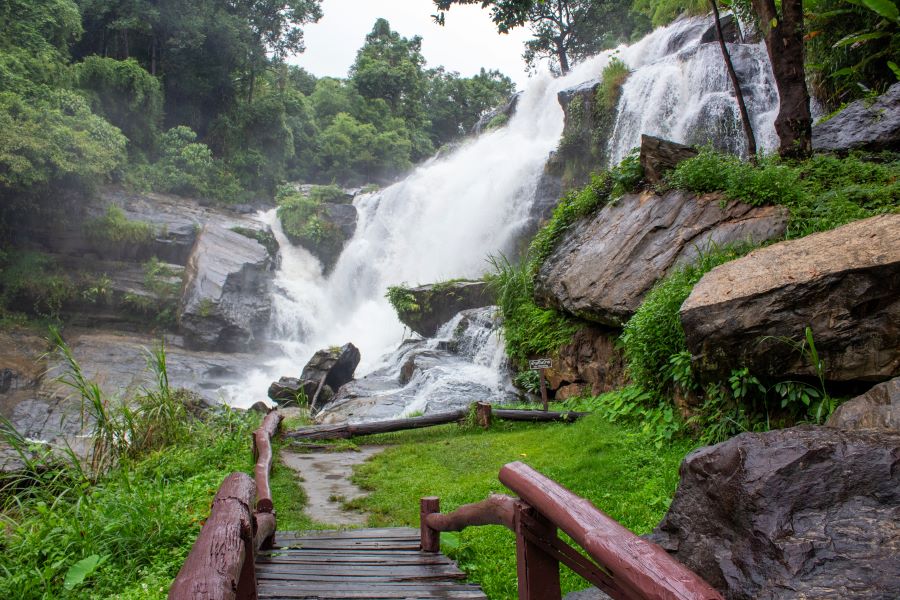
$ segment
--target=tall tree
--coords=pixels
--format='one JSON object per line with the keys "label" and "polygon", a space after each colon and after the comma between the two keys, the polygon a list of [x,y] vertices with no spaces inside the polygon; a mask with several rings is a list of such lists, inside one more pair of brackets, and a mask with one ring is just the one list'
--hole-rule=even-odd
{"label": "tall tree", "polygon": [[[568,72],[572,64],[629,38],[636,27],[641,28],[631,11],[631,0],[542,0],[538,1],[508,0],[489,1],[475,0],[434,0],[440,11],[446,11],[454,4],[472,4],[479,3],[484,7],[491,7],[493,20],[502,34],[514,28],[526,25],[530,27],[533,38],[527,41],[523,57],[529,66],[533,66],[538,59],[545,58],[550,59],[553,69],[563,74]],[[444,23],[445,16],[443,12],[436,16],[439,23]]]}
{"label": "tall tree", "polygon": [[751,0],[752,7],[760,22],[780,99],[779,111],[775,121],[775,129],[779,139],[779,152],[781,156],[801,158],[808,156],[812,153],[812,121],[809,104],[810,98],[806,83],[804,64],[804,33],[802,0],[780,0],[781,9],[780,14],[774,0]]}

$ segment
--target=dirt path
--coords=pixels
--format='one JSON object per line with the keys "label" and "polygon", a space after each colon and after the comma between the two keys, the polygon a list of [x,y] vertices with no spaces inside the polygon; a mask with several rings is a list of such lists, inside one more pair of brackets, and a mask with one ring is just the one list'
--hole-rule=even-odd
{"label": "dirt path", "polygon": [[338,526],[347,525],[365,525],[368,517],[363,513],[344,511],[341,504],[365,494],[349,481],[354,465],[360,464],[383,450],[384,446],[361,446],[358,451],[297,453],[286,451],[281,451],[281,457],[284,464],[295,470],[302,479],[300,484],[306,493],[308,501],[305,511],[310,518],[320,523]]}

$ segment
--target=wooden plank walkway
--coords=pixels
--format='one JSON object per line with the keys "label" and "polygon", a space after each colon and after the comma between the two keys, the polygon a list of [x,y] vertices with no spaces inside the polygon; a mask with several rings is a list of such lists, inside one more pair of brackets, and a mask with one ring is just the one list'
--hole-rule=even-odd
{"label": "wooden plank walkway", "polygon": [[256,574],[260,599],[407,599],[487,599],[478,585],[464,583],[465,575],[450,559],[439,553],[427,553],[419,550],[419,530],[407,528],[386,528],[338,531],[277,532],[275,548],[259,552],[256,561]]}

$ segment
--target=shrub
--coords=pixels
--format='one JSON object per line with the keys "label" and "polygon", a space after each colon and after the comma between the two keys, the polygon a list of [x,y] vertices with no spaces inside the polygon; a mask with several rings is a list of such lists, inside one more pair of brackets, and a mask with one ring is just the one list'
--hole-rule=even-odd
{"label": "shrub", "polygon": [[679,309],[701,277],[715,266],[742,256],[751,249],[750,245],[720,248],[713,246],[701,250],[697,262],[677,269],[654,286],[632,318],[625,325],[621,336],[630,377],[638,386],[660,396],[664,396],[671,391],[675,381],[674,376],[680,366],[676,357],[687,350],[685,338],[679,315]]}
{"label": "shrub", "polygon": [[558,311],[539,307],[535,302],[530,261],[524,261],[519,265],[513,265],[505,256],[490,258],[495,271],[489,278],[489,282],[496,292],[498,304],[501,312],[507,354],[518,366],[523,367],[531,356],[556,352],[561,346],[570,342],[578,327],[577,322]]}
{"label": "shrub", "polygon": [[630,73],[628,66],[619,58],[613,57],[602,71],[601,82],[595,93],[598,107],[608,111],[615,109],[618,103],[622,84],[624,84]]}
{"label": "shrub", "polygon": [[785,162],[774,156],[764,158],[756,167],[735,157],[704,149],[699,155],[678,165],[667,179],[667,186],[703,193],[721,191],[727,199],[740,200],[752,205],[781,204],[791,210],[787,237],[794,238],[834,228],[849,222],[900,208],[900,157],[890,152],[871,155],[853,154],[844,158],[828,155],[818,155],[801,162]]}
{"label": "shrub", "polygon": [[95,242],[109,242],[128,245],[148,243],[156,236],[153,226],[145,222],[128,219],[124,212],[120,207],[110,204],[103,216],[89,221],[85,224],[86,234],[88,238]]}

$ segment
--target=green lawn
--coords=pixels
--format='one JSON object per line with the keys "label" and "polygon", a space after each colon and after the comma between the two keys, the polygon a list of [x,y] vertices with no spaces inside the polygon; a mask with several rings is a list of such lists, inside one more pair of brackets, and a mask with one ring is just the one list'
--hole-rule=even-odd
{"label": "green lawn", "polygon": [[[687,440],[657,450],[649,437],[631,428],[608,423],[598,417],[589,417],[575,424],[536,425],[497,423],[489,431],[451,426],[360,439],[356,442],[394,445],[356,470],[354,481],[371,493],[351,504],[371,513],[370,526],[418,526],[419,497],[431,495],[440,496],[443,512],[463,504],[482,500],[491,492],[510,493],[496,479],[501,466],[508,462],[521,460],[587,499],[637,534],[649,532],[663,517],[678,482],[678,465],[694,444]],[[492,599],[516,599],[514,534],[499,526],[469,528],[460,534],[442,534],[445,548]],[[564,568],[563,581],[564,592],[588,587],[584,581]]]}

